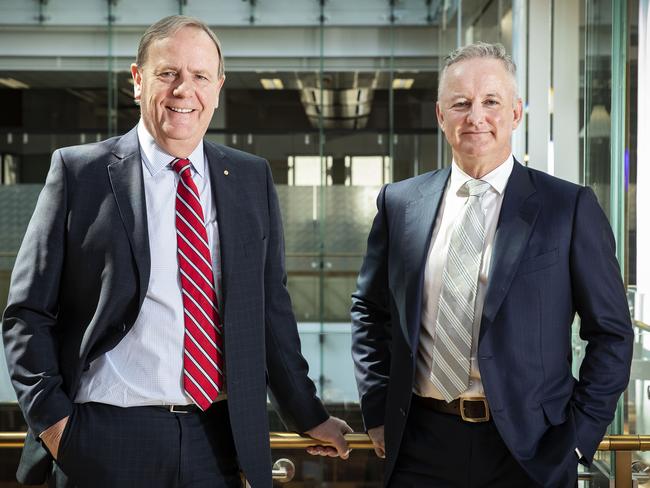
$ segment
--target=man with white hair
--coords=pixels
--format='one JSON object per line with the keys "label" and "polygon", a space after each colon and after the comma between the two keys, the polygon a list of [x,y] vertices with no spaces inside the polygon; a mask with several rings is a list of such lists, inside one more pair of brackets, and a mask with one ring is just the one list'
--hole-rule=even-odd
{"label": "man with white hair", "polygon": [[[437,106],[438,123],[453,151],[452,166],[383,187],[377,199],[378,210],[368,240],[368,248],[353,298],[353,354],[364,422],[378,455],[386,458],[385,485],[397,488],[460,487],[571,487],[577,485],[577,463],[589,463],[615,411],[617,400],[629,381],[633,333],[610,226],[592,191],[521,165],[512,155],[511,134],[522,118],[522,103],[516,92],[515,65],[500,44],[477,43],[457,49],[448,56],[440,76]],[[588,343],[577,381],[572,374],[571,326],[576,312],[580,318],[580,335]]]}

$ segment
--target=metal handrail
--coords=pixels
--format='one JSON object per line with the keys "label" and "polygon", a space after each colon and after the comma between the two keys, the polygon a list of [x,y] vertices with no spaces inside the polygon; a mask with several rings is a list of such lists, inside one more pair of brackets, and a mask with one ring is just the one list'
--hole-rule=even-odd
{"label": "metal handrail", "polygon": [[[598,447],[598,451],[650,451],[650,435],[608,435],[603,438]],[[272,432],[270,436],[271,449],[302,449],[319,443],[314,439],[294,433]],[[26,434],[25,432],[0,432],[0,448],[22,448]],[[345,436],[351,449],[373,449],[373,446],[368,435],[360,433],[352,433]]]}
{"label": "metal handrail", "polygon": [[[270,435],[271,449],[303,449],[319,443],[310,437],[294,433],[272,432]],[[374,449],[368,434],[356,433],[344,435],[351,449]]]}
{"label": "metal handrail", "polygon": [[[650,451],[650,435],[608,435],[603,438],[598,447],[598,451]],[[293,433],[281,433],[275,432],[270,435],[272,449],[302,449],[317,444],[316,440]],[[359,433],[352,433],[345,436],[351,449],[373,449],[373,446],[368,435]]]}
{"label": "metal handrail", "polygon": [[26,434],[26,432],[0,432],[0,448],[22,448]]}
{"label": "metal handrail", "polygon": [[[650,451],[650,435],[610,435],[604,437],[598,446],[598,451],[619,451],[616,457],[616,470],[615,487],[620,488],[632,488],[632,451]],[[314,439],[293,433],[271,432],[270,439],[272,449],[303,449],[318,443]],[[272,476],[274,480],[283,483],[291,481],[296,471],[294,463],[289,459],[282,458],[277,460],[272,467]],[[24,443],[26,432],[0,432],[0,448],[21,448]],[[351,449],[372,449],[373,446],[368,434],[352,433],[345,436]],[[579,473],[579,479],[589,479],[590,473]]]}
{"label": "metal handrail", "polygon": [[645,331],[650,331],[650,325],[643,322],[635,319],[634,322],[635,326]]}

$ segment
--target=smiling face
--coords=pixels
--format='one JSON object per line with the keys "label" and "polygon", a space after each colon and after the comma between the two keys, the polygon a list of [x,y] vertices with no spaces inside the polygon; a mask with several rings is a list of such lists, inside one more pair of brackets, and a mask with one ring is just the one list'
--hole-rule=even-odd
{"label": "smiling face", "polygon": [[438,122],[452,148],[454,160],[465,172],[475,177],[483,176],[503,162],[511,152],[511,134],[521,121],[522,107],[521,100],[516,98],[514,83],[512,76],[506,69],[502,61],[491,58],[472,58],[455,63],[449,66],[440,81],[441,85],[440,95],[436,107]]}
{"label": "smiling face", "polygon": [[196,147],[205,134],[219,99],[219,94],[225,78],[219,78],[219,53],[213,40],[201,29],[194,27],[183,27],[170,37],[154,41],[149,46],[144,66],[131,65],[131,70],[134,82],[134,97],[140,102],[142,118],[147,129],[160,147],[170,154],[177,157],[187,157]]}

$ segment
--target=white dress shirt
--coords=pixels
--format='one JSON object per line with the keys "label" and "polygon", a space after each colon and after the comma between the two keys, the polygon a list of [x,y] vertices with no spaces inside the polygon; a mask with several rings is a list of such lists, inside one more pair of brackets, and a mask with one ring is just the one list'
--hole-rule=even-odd
{"label": "white dress shirt", "polygon": [[[178,262],[175,217],[175,196],[179,177],[169,165],[175,158],[160,148],[149,133],[141,119],[137,129],[142,161],[151,265],[149,282],[140,312],[132,328],[114,348],[92,362],[89,369],[82,375],[79,390],[75,398],[76,403],[99,402],[123,407],[193,403],[183,389],[183,360],[184,318]],[[192,176],[199,193],[204,216],[216,283],[221,284],[221,272],[216,207],[212,195],[207,163],[202,140],[190,156]],[[221,286],[217,286],[219,310],[222,310]]]}
{"label": "white dress shirt", "polygon": [[[421,329],[416,362],[416,374],[414,392],[419,396],[443,399],[443,395],[437,390],[429,379],[432,366],[432,358],[435,336],[435,327],[442,282],[442,276],[454,224],[465,204],[467,196],[458,196],[458,192],[464,183],[472,178],[466,174],[453,161],[450,177],[441,201],[425,266],[421,321]],[[494,237],[503,199],[503,195],[514,164],[512,153],[504,162],[480,179],[490,184],[489,188],[480,200],[485,217],[485,238],[476,299],[470,367],[470,378],[469,387],[460,397],[485,397],[476,356],[481,318],[489,276]]]}

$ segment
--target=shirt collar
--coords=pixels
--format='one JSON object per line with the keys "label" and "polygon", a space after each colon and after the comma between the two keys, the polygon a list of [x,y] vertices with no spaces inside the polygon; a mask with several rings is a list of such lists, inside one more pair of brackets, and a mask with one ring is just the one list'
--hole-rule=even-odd
{"label": "shirt collar", "polygon": [[[141,118],[138,124],[137,129],[138,138],[140,145],[142,158],[145,166],[149,172],[151,176],[154,176],[163,169],[167,167],[176,158],[160,148],[153,137],[146,128],[144,123]],[[197,146],[190,155],[189,159],[195,172],[202,177],[205,173],[205,158],[203,144],[203,140],[200,140]]]}
{"label": "shirt collar", "polygon": [[[511,152],[507,159],[489,173],[483,176],[481,180],[490,184],[491,188],[495,190],[498,194],[502,194],[504,191],[513,168],[514,164],[514,159]],[[465,183],[473,178],[462,171],[454,160],[452,165],[449,188],[455,195]]]}

